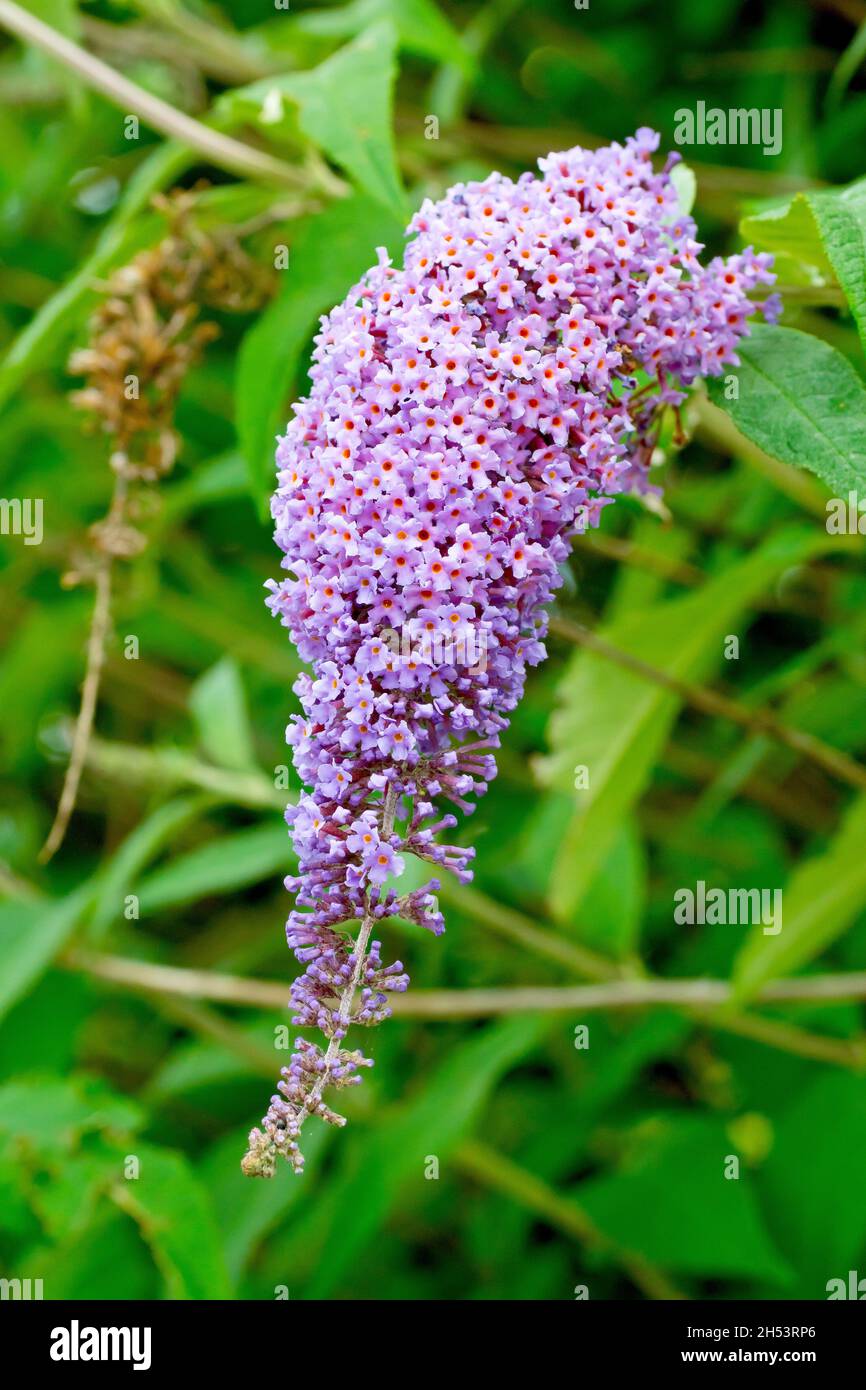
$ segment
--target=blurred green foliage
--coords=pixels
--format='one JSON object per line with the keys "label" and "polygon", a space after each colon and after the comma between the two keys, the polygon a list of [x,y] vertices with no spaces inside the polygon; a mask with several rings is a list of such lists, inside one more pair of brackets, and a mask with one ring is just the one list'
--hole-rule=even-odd
{"label": "blurred green foliage", "polygon": [[[866,952],[864,805],[855,762],[866,755],[863,538],[827,536],[824,485],[866,488],[863,437],[864,218],[862,192],[828,193],[861,177],[866,136],[865,7],[852,3],[595,0],[583,11],[564,0],[353,0],[348,5],[190,0],[29,1],[28,8],[172,106],[267,151],[303,176],[296,183],[239,178],[148,129],[127,140],[123,113],[53,58],[11,39],[0,52],[1,492],[45,500],[42,545],[1,538],[0,1265],[5,1276],[43,1278],[47,1297],[572,1299],[581,1284],[595,1297],[824,1298],[827,1281],[866,1264],[866,1096],[861,1004],[750,1004],[767,981],[794,972],[856,972]],[[738,230],[780,254],[786,318],[744,350],[738,401],[700,396],[687,413],[688,449],[663,439],[666,520],[626,498],[574,550],[546,665],[534,673],[502,752],[500,779],[460,835],[478,847],[476,884],[443,892],[449,932],[438,942],[407,926],[395,944],[419,990],[569,984],[628,973],[734,980],[740,1006],[712,1017],[680,1010],[526,1013],[490,1020],[392,1020],[372,1041],[376,1070],[348,1102],[345,1132],[309,1125],[307,1174],[258,1184],[240,1177],[239,1158],[276,1078],[286,1014],[118,982],[112,961],[286,982],[292,966],[281,936],[290,848],[279,807],[297,787],[282,738],[299,661],[261,600],[278,562],[265,517],[274,436],[303,383],[316,321],[385,246],[398,251],[408,210],[460,179],[522,170],[551,149],[618,138],[647,123],[671,146],[677,110],[696,103],[784,109],[783,152],[771,160],[749,145],[684,151],[697,177],[696,218],[712,251],[738,246]],[[264,266],[284,244],[289,265],[262,314],[220,316],[221,337],[184,381],[177,421],[183,448],[135,560],[120,564],[96,729],[67,843],[47,867],[37,861],[62,782],[90,626],[91,591],[59,584],[112,493],[106,443],[69,404],[65,364],[110,273],[165,233],[150,196],[179,183],[194,189],[200,225],[234,227]],[[785,930],[674,924],[673,893],[702,879],[718,887],[784,888]],[[568,639],[577,623],[669,678],[665,686]],[[748,716],[739,722],[695,707],[671,681],[710,683]],[[759,720],[766,710],[813,744],[779,741]]]}

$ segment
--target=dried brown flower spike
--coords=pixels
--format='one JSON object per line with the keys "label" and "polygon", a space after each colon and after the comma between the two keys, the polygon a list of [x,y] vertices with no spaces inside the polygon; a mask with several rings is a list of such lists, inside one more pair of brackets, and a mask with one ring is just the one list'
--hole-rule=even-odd
{"label": "dried brown flower spike", "polygon": [[93,723],[110,617],[112,561],[136,556],[146,546],[146,538],[135,523],[147,508],[145,497],[173,466],[180,444],[173,420],[184,377],[219,331],[215,322],[200,318],[202,307],[244,312],[260,304],[270,289],[270,277],[249,257],[229,230],[205,231],[194,222],[195,192],[181,190],[152,200],[168,222],[168,235],[115,272],[105,286],[104,297],[90,320],[88,345],[72,353],[69,372],[86,377],[85,386],[70,395],[74,405],[91,413],[97,428],[109,436],[115,483],[108,514],[89,529],[87,549],[64,579],[66,587],[85,581],[94,582],[96,595],[82,699],[65,780],[55,820],[40,856],[48,860],[61,844],[74,806]]}

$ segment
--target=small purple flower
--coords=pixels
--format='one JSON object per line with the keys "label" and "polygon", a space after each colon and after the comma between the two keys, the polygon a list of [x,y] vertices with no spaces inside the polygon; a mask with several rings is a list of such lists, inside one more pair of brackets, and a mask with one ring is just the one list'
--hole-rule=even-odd
{"label": "small purple flower", "polygon": [[[382,967],[372,927],[395,916],[441,933],[436,880],[402,897],[382,885],[402,872],[405,852],[469,881],[472,851],[436,839],[457,822],[437,806],[445,800],[468,814],[496,772],[493,752],[522,693],[527,667],[543,660],[547,602],[559,584],[570,536],[597,523],[601,509],[627,488],[646,489],[662,409],[681,405],[690,382],[731,365],[755,308],[775,318],[776,296],[756,305],[750,294],[773,279],[770,258],[750,250],[701,265],[694,221],[681,213],[670,173],[676,155],[656,174],[650,160],[659,136],[643,128],[621,145],[551,154],[540,161],[540,175],[459,185],[414,215],[402,270],[380,250],[377,264],[320,324],[308,397],[298,403],[277,452],[279,482],[271,504],[286,577],[270,585],[268,603],[313,671],[295,682],[302,708],[287,735],[301,780],[311,789],[288,814],[300,866],[286,937],[305,970],[291,989],[295,1020],[323,1032],[325,1049],[301,1039],[243,1162],[245,1173],[270,1176],[280,1154],[301,1170],[300,1130],[308,1115],[345,1123],[322,1099],[324,1090],[356,1083],[367,1058],[342,1046],[350,1025],[374,1025],[388,1014],[387,995],[409,984],[401,964]],[[469,633],[485,660],[471,664],[453,657]],[[398,639],[403,628],[411,637],[408,654]]]}
{"label": "small purple flower", "polygon": [[379,886],[390,876],[398,876],[403,872],[404,862],[395,852],[391,846],[380,842],[375,852],[369,858],[368,877],[369,883]]}

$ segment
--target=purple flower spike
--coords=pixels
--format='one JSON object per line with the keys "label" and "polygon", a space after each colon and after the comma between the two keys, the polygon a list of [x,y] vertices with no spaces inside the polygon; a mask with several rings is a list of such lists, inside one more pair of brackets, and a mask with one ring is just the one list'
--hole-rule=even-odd
{"label": "purple flower spike", "polygon": [[342,1045],[350,1025],[374,1025],[388,1015],[387,996],[409,984],[400,964],[384,967],[370,933],[393,916],[442,932],[436,880],[401,897],[390,887],[410,853],[469,881],[472,851],[436,839],[457,823],[443,802],[468,814],[496,772],[493,751],[523,690],[526,668],[545,657],[546,604],[559,584],[570,536],[597,523],[601,508],[626,488],[645,489],[663,408],[682,404],[688,384],[737,363],[736,347],[756,306],[748,292],[773,280],[769,257],[748,251],[701,266],[693,219],[681,213],[670,171],[652,172],[658,135],[644,128],[626,142],[593,152],[578,148],[540,160],[541,174],[456,186],[436,205],[427,201],[412,221],[403,269],[392,268],[386,253],[321,325],[307,398],[299,403],[278,449],[278,484],[271,507],[288,577],[271,585],[268,603],[313,671],[295,684],[304,711],[287,730],[296,768],[309,790],[287,814],[300,864],[287,940],[305,969],[291,990],[296,1023],[322,1032],[325,1047],[301,1040],[241,1166],[247,1174],[271,1176],[280,1154],[300,1171],[299,1133],[309,1114],[344,1123],[322,1100],[324,1090],[356,1083],[368,1059]]}

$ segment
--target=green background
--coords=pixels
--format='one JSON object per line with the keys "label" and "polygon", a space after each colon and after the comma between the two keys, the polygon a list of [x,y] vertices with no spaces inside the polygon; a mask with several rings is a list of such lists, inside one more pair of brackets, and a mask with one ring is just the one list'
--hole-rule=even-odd
{"label": "green background", "polygon": [[[295,966],[282,939],[290,855],[277,786],[298,659],[262,601],[279,561],[263,514],[274,436],[304,382],[314,324],[385,244],[397,248],[409,210],[461,179],[521,171],[551,149],[610,141],[649,123],[671,148],[677,109],[697,103],[784,109],[782,153],[735,145],[682,151],[697,175],[696,219],[712,252],[736,248],[739,222],[804,191],[862,175],[866,112],[860,1],[743,5],[734,0],[532,1],[357,0],[346,6],[164,0],[85,4],[29,5],[149,91],[300,169],[311,148],[352,188],[346,200],[311,196],[250,232],[245,247],[267,267],[279,242],[291,253],[270,308],[257,316],[220,316],[221,337],[184,382],[177,419],[183,447],[137,559],[117,566],[113,630],[80,802],[63,848],[47,867],[36,861],[58,797],[84,662],[92,592],[59,584],[112,490],[105,442],[69,403],[68,350],[84,342],[100,279],[163,234],[148,193],[208,179],[199,205],[212,224],[245,225],[298,196],[169,150],[143,120],[138,141],[125,139],[123,113],[51,59],[10,39],[0,51],[0,235],[3,239],[0,464],[3,496],[44,498],[44,543],[0,538],[0,889],[0,1273],[42,1279],[46,1298],[530,1299],[694,1297],[825,1298],[827,1281],[866,1267],[866,1046],[859,1003],[753,1003],[771,978],[858,971],[866,953],[866,681],[863,537],[828,537],[825,484],[793,464],[866,487],[862,447],[827,463],[820,373],[848,370],[856,440],[864,358],[840,289],[799,240],[782,264],[788,327],[807,333],[795,399],[816,391],[814,432],[793,432],[790,363],[763,398],[761,355],[741,375],[742,436],[701,394],[687,412],[688,447],[662,439],[666,517],[624,498],[573,551],[546,665],[534,672],[501,754],[499,781],[458,835],[478,848],[475,885],[442,894],[449,931],[438,941],[407,925],[388,938],[420,991],[604,985],[624,974],[734,981],[739,1001],[713,1016],[679,1008],[506,1011],[502,1016],[395,1018],[366,1039],[377,1065],[345,1102],[346,1130],[306,1126],[307,1173],[258,1184],[240,1177],[239,1160],[285,1060],[281,998]],[[674,892],[702,880],[723,888],[783,888],[784,931],[674,923]],[[611,646],[676,679],[706,684],[737,704],[726,718],[568,637],[597,629]],[[208,999],[208,981],[227,975],[276,983],[276,999],[260,1008]],[[817,741],[804,753],[762,730],[758,710]],[[855,240],[838,278],[854,306],[866,283]],[[179,967],[179,993],[149,987],[147,965]],[[587,766],[589,790],[574,789],[575,766]],[[128,894],[140,899],[139,920],[123,916]],[[139,638],[139,659],[124,659],[127,636]]]}

